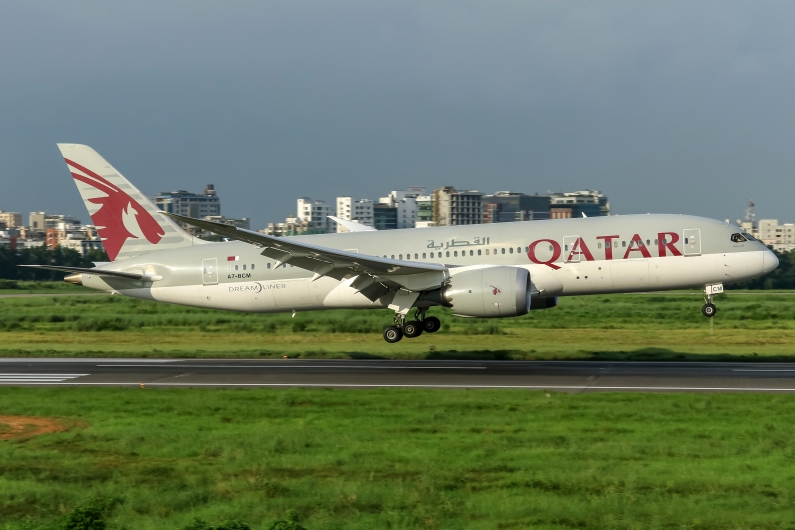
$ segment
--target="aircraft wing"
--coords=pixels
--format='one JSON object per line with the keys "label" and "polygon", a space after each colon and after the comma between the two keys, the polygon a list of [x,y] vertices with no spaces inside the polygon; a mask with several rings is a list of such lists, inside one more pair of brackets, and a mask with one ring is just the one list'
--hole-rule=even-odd
{"label": "aircraft wing", "polygon": [[263,248],[261,254],[276,260],[278,266],[287,263],[315,273],[312,281],[327,275],[340,281],[347,277],[359,276],[351,285],[371,300],[375,300],[390,290],[395,290],[401,287],[411,291],[425,291],[439,288],[449,276],[447,266],[440,264],[415,262],[391,259],[334,249],[297,241],[292,239],[270,236],[257,232],[219,223],[187,217],[170,213],[160,212],[176,220],[224,236],[245,242]]}

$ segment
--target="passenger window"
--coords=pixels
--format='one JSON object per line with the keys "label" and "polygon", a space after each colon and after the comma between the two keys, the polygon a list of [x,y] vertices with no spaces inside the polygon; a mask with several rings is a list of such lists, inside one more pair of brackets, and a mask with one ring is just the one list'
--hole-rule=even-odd
{"label": "passenger window", "polygon": [[474,254],[473,250],[470,250],[469,253],[470,256],[473,256]]}
{"label": "passenger window", "polygon": [[521,247],[518,247],[517,249],[517,253],[521,253]]}
{"label": "passenger window", "polygon": [[607,242],[606,240],[605,245],[606,250],[607,248],[611,248],[611,244],[608,240]]}
{"label": "passenger window", "polygon": [[481,255],[481,251],[479,248],[477,252],[479,256]]}
{"label": "passenger window", "polygon": [[654,243],[655,246],[658,245],[658,239],[656,239],[655,238]]}
{"label": "passenger window", "polygon": [[688,244],[688,238],[685,238],[684,242],[686,243],[684,244]]}
{"label": "passenger window", "polygon": [[395,256],[393,255],[391,255],[391,259],[395,259]]}
{"label": "passenger window", "polygon": [[525,247],[525,253],[529,253],[529,247]]}
{"label": "passenger window", "polygon": [[486,249],[485,252],[486,255],[489,255],[489,249]]}
{"label": "passenger window", "polygon": [[255,266],[253,263],[251,266],[251,270],[254,270]]}
{"label": "passenger window", "polygon": [[458,252],[456,251],[454,251],[454,257],[458,257]]}
{"label": "passenger window", "polygon": [[418,255],[416,252],[414,255],[414,259],[418,259]]}
{"label": "passenger window", "polygon": [[626,241],[622,241],[622,247],[626,247]]}
{"label": "passenger window", "polygon": [[564,250],[567,251],[568,251],[568,245],[564,245]]}
{"label": "passenger window", "polygon": [[[549,247],[549,251],[553,251],[553,247],[551,244]],[[529,250],[528,251],[529,253]]]}
{"label": "passenger window", "polygon": [[399,258],[397,259],[401,260],[403,259],[402,254],[399,254]]}
{"label": "passenger window", "polygon": [[505,248],[502,248],[501,250],[501,254],[505,254]]}
{"label": "passenger window", "polygon": [[245,271],[247,268],[246,264],[243,264],[243,270]]}
{"label": "passenger window", "polygon": [[649,245],[650,244],[650,240],[646,240],[646,245]]}
{"label": "passenger window", "polygon": [[512,254],[513,254],[513,248],[512,246],[509,250],[509,253]]}
{"label": "passenger window", "polygon": [[239,266],[237,265],[235,265],[235,269],[236,271],[239,270]]}
{"label": "passenger window", "polygon": [[430,258],[434,258],[434,252],[431,252],[430,254]]}
{"label": "passenger window", "polygon": [[446,257],[449,257],[450,256],[450,252],[448,251],[446,251]]}
{"label": "passenger window", "polygon": [[426,259],[426,253],[422,253],[422,258],[425,259]]}
{"label": "passenger window", "polygon": [[268,268],[266,269],[270,269],[271,267],[271,263],[267,263],[266,267]]}
{"label": "passenger window", "polygon": [[602,244],[600,241],[597,245],[597,248],[600,249],[602,248]]}
{"label": "passenger window", "polygon": [[736,233],[731,235],[731,241],[737,243],[739,243],[747,241],[746,239],[743,235],[739,233]]}

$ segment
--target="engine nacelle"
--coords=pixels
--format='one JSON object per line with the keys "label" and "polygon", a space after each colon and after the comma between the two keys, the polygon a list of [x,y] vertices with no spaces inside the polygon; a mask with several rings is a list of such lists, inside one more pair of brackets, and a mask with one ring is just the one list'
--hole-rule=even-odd
{"label": "engine nacelle", "polygon": [[519,316],[529,313],[531,303],[531,284],[529,271],[523,268],[507,266],[495,266],[462,271],[452,275],[449,285],[442,291],[445,305],[452,307],[455,315],[474,317],[497,318]]}

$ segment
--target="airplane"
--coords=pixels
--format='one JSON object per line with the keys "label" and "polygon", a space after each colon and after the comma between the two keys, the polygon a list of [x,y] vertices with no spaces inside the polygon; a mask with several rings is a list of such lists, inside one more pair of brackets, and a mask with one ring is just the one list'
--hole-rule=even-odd
{"label": "airplane", "polygon": [[[384,328],[383,337],[389,344],[441,330],[441,321],[428,313],[432,308],[447,307],[458,317],[507,318],[556,307],[560,297],[594,294],[642,292],[695,288],[704,289],[703,316],[713,317],[717,310],[712,296],[723,291],[723,285],[765,275],[779,266],[777,256],[747,232],[724,222],[689,215],[628,215],[434,227],[381,231],[356,227],[345,233],[276,237],[215,222],[188,217],[179,212],[161,211],[90,146],[75,144],[58,145],[111,261],[86,268],[39,265],[31,266],[68,273],[67,282],[130,297],[205,308],[258,313],[299,312],[332,309],[388,309],[394,312],[393,322]],[[185,232],[178,221],[229,238],[222,242],[208,242]]]}

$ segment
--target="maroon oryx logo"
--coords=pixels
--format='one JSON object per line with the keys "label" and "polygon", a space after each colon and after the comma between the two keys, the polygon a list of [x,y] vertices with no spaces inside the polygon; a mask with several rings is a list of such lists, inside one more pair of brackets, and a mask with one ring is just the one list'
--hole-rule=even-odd
{"label": "maroon oryx logo", "polygon": [[501,293],[501,291],[498,287],[491,285],[490,286],[492,289],[492,294],[496,296],[497,295],[500,293]]}
{"label": "maroon oryx logo", "polygon": [[156,220],[136,201],[124,191],[101,176],[69,159],[65,159],[67,165],[81,173],[70,170],[73,178],[91,186],[106,195],[87,200],[92,203],[101,205],[100,209],[91,216],[109,259],[115,260],[127,239],[139,237],[128,230],[124,222],[124,216],[133,217],[138,225],[140,232],[150,243],[155,244],[159,242],[165,233]]}

